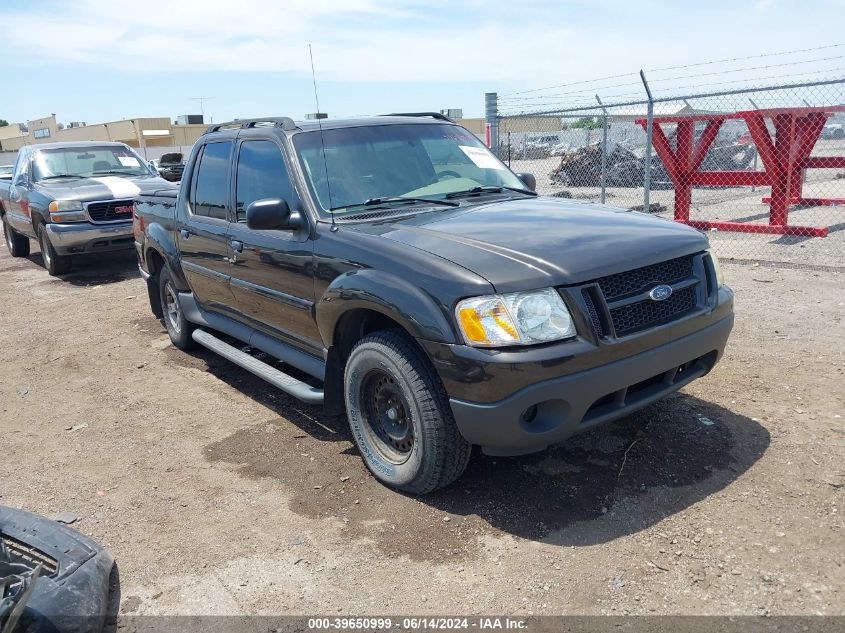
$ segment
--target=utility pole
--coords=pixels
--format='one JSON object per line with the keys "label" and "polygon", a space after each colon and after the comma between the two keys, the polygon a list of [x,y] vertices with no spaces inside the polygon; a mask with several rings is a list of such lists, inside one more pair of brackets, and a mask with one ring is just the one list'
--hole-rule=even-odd
{"label": "utility pole", "polygon": [[643,213],[650,213],[650,201],[652,142],[653,126],[654,100],[643,70],[640,70],[640,76],[648,98],[647,117],[646,144],[644,162],[644,192]]}

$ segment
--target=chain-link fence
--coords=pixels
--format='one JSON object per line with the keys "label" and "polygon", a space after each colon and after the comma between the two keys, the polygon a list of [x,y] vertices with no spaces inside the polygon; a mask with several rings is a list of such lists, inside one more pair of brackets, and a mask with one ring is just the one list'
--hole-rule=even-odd
{"label": "chain-link fence", "polygon": [[492,138],[498,137],[498,155],[516,172],[533,172],[540,194],[642,210],[707,231],[714,249],[724,258],[839,267],[845,266],[845,79],[685,95],[653,96],[643,80],[644,99],[592,105],[581,102],[571,106],[532,108],[532,102],[520,102],[523,110],[507,112],[509,101],[498,107]]}

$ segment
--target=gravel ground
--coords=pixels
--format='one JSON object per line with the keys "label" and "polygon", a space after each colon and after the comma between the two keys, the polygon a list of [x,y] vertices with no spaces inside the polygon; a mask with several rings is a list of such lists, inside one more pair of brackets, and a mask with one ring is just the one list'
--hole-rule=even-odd
{"label": "gravel ground", "polygon": [[66,510],[80,516],[74,526],[111,550],[119,565],[121,614],[473,614],[845,614],[845,538],[841,505],[845,477],[843,272],[727,263],[726,274],[737,295],[736,327],[724,360],[709,376],[636,415],[537,455],[510,459],[475,456],[465,476],[452,488],[418,500],[382,488],[367,474],[351,442],[346,422],[294,401],[209,352],[182,353],[172,347],[161,325],[151,316],[132,254],[80,261],[73,274],[54,280],[42,269],[40,254],[16,261],[0,252],[0,437],[0,503],[51,516]]}

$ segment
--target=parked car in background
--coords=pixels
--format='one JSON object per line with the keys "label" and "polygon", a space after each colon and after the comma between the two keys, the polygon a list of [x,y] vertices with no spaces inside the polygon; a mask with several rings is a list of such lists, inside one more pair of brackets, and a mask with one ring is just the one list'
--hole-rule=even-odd
{"label": "parked car in background", "polygon": [[180,182],[184,171],[183,154],[178,151],[173,153],[167,153],[163,155],[156,165],[159,175],[166,180],[173,182]]}
{"label": "parked car in background", "polygon": [[77,142],[28,145],[19,151],[11,181],[5,181],[0,187],[0,212],[6,244],[13,257],[24,257],[29,255],[31,238],[38,241],[45,266],[51,275],[59,275],[71,269],[71,255],[132,248],[132,210],[135,197],[143,191],[153,191],[174,186],[153,174],[147,162],[124,143]]}
{"label": "parked car in background", "polygon": [[14,169],[14,165],[0,165],[0,180],[11,180],[12,174]]}
{"label": "parked car in background", "polygon": [[841,139],[845,138],[845,123],[828,123],[824,125],[820,136],[824,139]]}
{"label": "parked car in background", "polygon": [[736,145],[748,145],[753,144],[753,139],[749,131],[744,131],[738,136],[735,142]]}
{"label": "parked car in background", "polygon": [[[721,356],[733,323],[732,297],[704,235],[679,223],[621,209],[536,195],[534,176],[514,174],[469,131],[437,113],[295,123],[287,118],[242,121],[212,126],[194,146],[179,190],[140,195],[135,208],[135,242],[153,313],[162,319],[173,344],[183,350],[198,342],[303,401],[323,405],[328,414],[345,413],[364,463],[382,483],[413,493],[426,493],[450,484],[466,469],[472,444],[493,455],[515,455],[541,450],[570,436],[626,415],[709,373]],[[277,363],[245,353],[244,344],[303,372],[298,379]],[[218,332],[240,341],[233,345],[222,339]]]}

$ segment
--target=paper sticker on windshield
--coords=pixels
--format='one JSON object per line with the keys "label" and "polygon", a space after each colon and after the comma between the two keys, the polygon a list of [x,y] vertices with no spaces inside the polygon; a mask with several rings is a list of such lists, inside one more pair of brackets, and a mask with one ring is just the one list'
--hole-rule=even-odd
{"label": "paper sticker on windshield", "polygon": [[476,147],[458,145],[460,148],[477,167],[485,169],[489,169],[504,170],[505,168],[500,162],[485,149]]}
{"label": "paper sticker on windshield", "polygon": [[135,157],[129,156],[118,156],[118,159],[123,167],[137,167],[140,165],[139,161]]}

